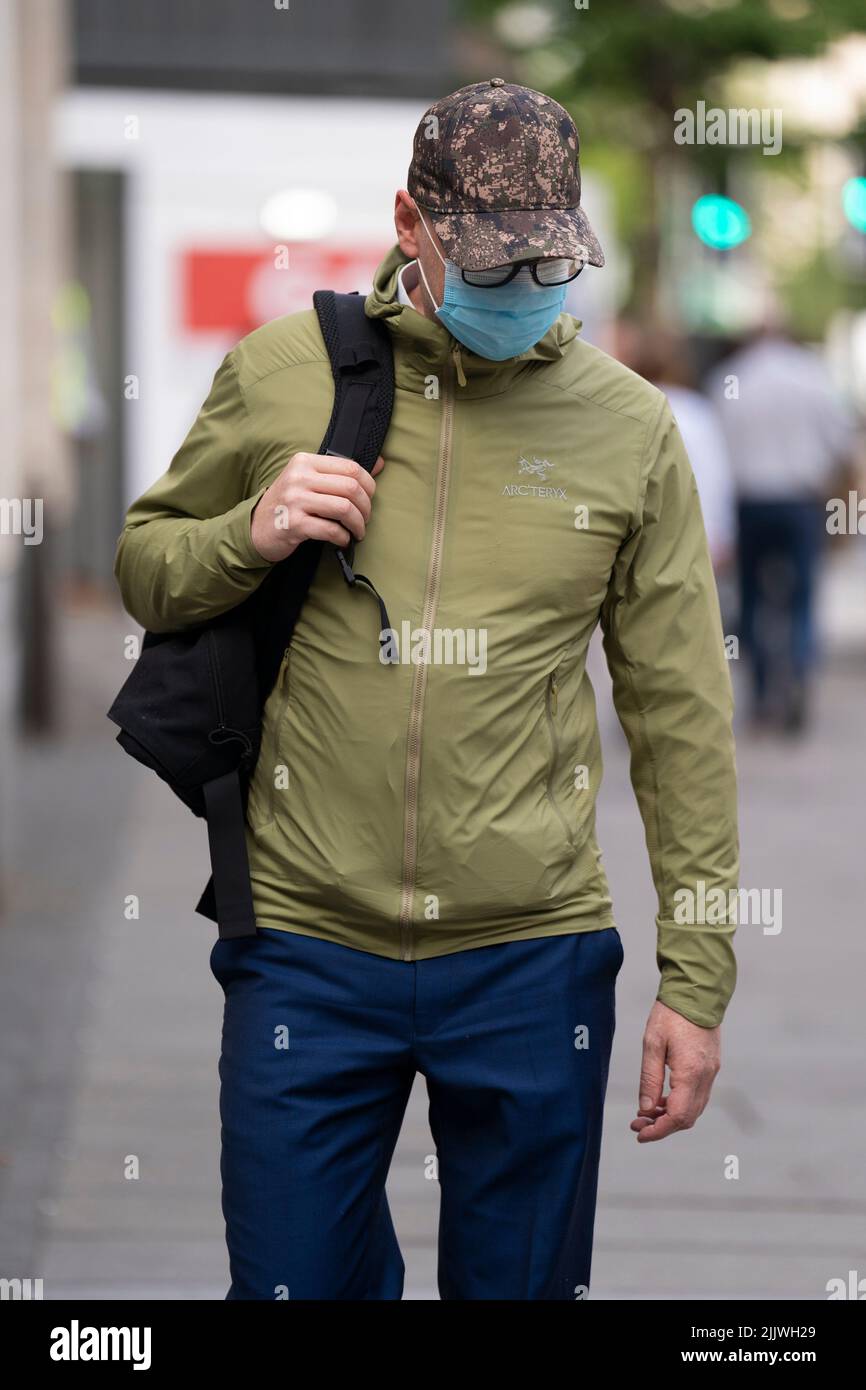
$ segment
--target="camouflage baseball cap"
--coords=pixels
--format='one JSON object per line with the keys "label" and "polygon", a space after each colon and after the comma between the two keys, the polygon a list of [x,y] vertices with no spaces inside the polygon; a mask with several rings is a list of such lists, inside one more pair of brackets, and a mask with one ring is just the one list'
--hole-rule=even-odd
{"label": "camouflage baseball cap", "polygon": [[494,78],[462,88],[434,104],[425,114],[416,131],[407,187],[414,200],[431,214],[431,221],[448,257],[463,269],[481,269],[529,258],[557,256],[575,257],[595,266],[604,265],[604,254],[580,205],[579,136],[572,118],[562,106],[542,93]]}

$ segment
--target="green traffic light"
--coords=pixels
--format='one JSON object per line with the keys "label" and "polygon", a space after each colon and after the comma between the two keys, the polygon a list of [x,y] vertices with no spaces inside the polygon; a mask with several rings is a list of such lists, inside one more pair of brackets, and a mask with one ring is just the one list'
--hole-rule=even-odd
{"label": "green traffic light", "polygon": [[846,181],[842,189],[842,204],[844,213],[849,222],[859,231],[866,233],[866,177],[852,177]]}
{"label": "green traffic light", "polygon": [[747,239],[751,233],[751,224],[747,211],[734,201],[721,195],[707,195],[698,199],[693,206],[691,218],[693,230],[702,242],[714,249],[725,250],[733,248]]}

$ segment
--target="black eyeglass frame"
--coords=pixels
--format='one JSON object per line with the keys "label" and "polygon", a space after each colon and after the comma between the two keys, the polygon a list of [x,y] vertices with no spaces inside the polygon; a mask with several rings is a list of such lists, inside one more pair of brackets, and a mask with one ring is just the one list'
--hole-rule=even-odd
{"label": "black eyeglass frame", "polygon": [[[577,278],[586,265],[576,257],[546,257],[533,260],[527,260],[513,263],[503,279],[494,283],[480,283],[467,278],[467,274],[483,274],[492,269],[499,269],[499,267],[489,267],[479,271],[461,269],[461,275],[465,282],[474,288],[495,290],[511,282],[524,267],[528,267],[533,279],[541,288],[553,288],[570,283]],[[571,260],[577,262],[577,268],[573,274],[562,280],[552,281],[543,281],[538,278],[537,269],[538,265],[551,260]]]}

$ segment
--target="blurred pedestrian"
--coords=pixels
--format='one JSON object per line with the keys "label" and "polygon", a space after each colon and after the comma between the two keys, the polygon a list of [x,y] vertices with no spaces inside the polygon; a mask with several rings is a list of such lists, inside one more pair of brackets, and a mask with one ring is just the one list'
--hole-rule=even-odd
{"label": "blurred pedestrian", "polygon": [[760,726],[776,719],[791,733],[803,732],[809,720],[811,680],[817,651],[814,614],[816,585],[826,533],[826,502],[836,475],[851,462],[855,439],[853,418],[834,390],[818,354],[796,342],[778,326],[768,327],[719,365],[708,383],[728,442],[737,493],[740,612],[739,636],[751,666],[753,720]]}
{"label": "blurred pedestrian", "polygon": [[697,380],[686,345],[680,337],[658,326],[641,334],[635,355],[630,365],[665,394],[671,407],[695,476],[713,567],[718,579],[728,571],[735,554],[736,524],[734,484],[726,440],[714,404],[697,388]]}

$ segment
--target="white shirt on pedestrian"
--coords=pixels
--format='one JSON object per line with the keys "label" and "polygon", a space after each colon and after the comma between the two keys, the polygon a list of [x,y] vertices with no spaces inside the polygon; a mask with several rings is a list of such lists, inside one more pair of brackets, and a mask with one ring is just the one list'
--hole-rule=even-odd
{"label": "white shirt on pedestrian", "polygon": [[731,356],[713,372],[708,386],[726,438],[738,495],[749,500],[785,500],[822,497],[835,469],[850,458],[855,444],[854,418],[834,390],[819,355],[782,337],[766,336]]}

